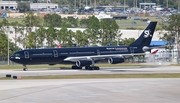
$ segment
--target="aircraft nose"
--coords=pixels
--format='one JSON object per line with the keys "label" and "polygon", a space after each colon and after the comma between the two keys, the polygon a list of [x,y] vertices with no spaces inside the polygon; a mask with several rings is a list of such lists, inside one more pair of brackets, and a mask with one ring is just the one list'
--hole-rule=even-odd
{"label": "aircraft nose", "polygon": [[14,56],[10,56],[9,58],[10,60],[14,60],[15,59]]}

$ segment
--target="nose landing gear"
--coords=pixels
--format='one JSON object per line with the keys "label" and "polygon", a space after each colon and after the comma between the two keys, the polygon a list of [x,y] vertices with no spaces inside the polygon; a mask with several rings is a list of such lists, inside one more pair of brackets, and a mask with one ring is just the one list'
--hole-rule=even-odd
{"label": "nose landing gear", "polygon": [[23,71],[27,71],[28,70],[25,64],[23,64],[23,68],[24,66]]}

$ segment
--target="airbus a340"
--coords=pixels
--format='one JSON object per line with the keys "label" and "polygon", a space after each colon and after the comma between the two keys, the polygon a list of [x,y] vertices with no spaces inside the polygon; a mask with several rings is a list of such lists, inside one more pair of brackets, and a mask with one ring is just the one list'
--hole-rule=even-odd
{"label": "airbus a340", "polygon": [[25,71],[27,70],[26,65],[46,64],[54,65],[55,64],[62,64],[71,63],[73,64],[72,69],[82,69],[82,67],[85,67],[85,69],[92,70],[99,70],[99,67],[94,65],[96,61],[104,59],[108,59],[108,63],[113,64],[122,63],[126,60],[123,59],[127,56],[137,55],[141,55],[143,54],[150,49],[150,43],[152,39],[155,29],[157,22],[150,22],[137,40],[128,46],[111,46],[91,47],[80,47],[60,48],[53,48],[33,49],[28,49],[15,52],[10,58],[10,60],[16,63],[22,64],[24,66],[23,70]]}

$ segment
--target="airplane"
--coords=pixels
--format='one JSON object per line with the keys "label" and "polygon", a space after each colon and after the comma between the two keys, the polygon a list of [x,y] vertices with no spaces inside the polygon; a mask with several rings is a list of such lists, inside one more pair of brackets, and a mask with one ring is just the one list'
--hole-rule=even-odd
{"label": "airplane", "polygon": [[126,57],[129,56],[137,55],[141,55],[145,54],[146,51],[150,51],[151,50],[150,45],[156,26],[157,22],[155,21],[153,22],[151,21],[144,30],[138,39],[136,40],[131,44],[127,46],[109,46],[89,47],[79,47],[59,48],[52,48],[32,49],[27,49],[18,51],[13,54],[9,59],[14,62],[17,63],[21,64],[25,67],[23,69],[24,71],[28,70],[26,66],[27,65],[47,64],[51,65],[60,64],[73,64],[71,69],[82,69],[82,67],[85,67],[85,69],[90,70],[97,70],[101,69],[97,66],[95,66],[95,63],[103,59],[107,59],[109,64],[113,64],[122,63],[124,62]]}

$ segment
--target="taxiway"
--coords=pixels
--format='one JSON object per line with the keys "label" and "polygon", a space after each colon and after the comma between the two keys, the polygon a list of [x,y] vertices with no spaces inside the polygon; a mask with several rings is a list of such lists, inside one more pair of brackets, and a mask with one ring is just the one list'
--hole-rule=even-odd
{"label": "taxiway", "polygon": [[[141,79],[133,78],[125,79],[119,78],[121,79],[66,79],[30,80],[23,80],[19,79],[9,80],[0,80],[0,103],[60,103],[122,103],[179,103],[180,99],[179,97],[180,93],[180,78],[154,78],[149,79],[145,78]],[[63,75],[86,74],[136,74],[159,73],[180,73],[180,67],[170,66],[137,66],[135,67],[113,67],[101,68],[101,70],[95,70],[91,71],[87,70],[73,70],[53,68],[49,69],[44,68],[40,69],[33,69],[29,68],[29,71],[23,71],[22,69],[10,70],[0,70],[0,77],[4,77],[7,73],[8,74],[20,76],[29,76],[52,75]]]}
{"label": "taxiway", "polygon": [[180,93],[180,79],[172,79],[174,78],[168,79],[161,78],[145,79],[135,79],[130,79],[69,79],[37,80],[2,80],[0,83],[0,103],[56,103],[179,103],[180,99],[179,97]]}

